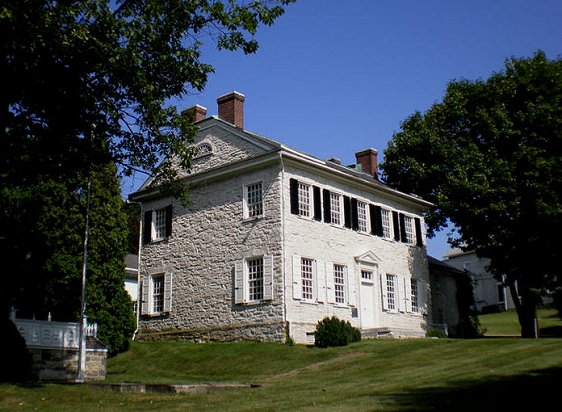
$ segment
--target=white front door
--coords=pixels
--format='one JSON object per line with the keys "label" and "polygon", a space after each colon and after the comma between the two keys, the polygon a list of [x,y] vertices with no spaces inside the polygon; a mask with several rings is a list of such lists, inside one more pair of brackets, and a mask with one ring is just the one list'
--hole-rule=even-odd
{"label": "white front door", "polygon": [[362,329],[375,328],[375,296],[374,273],[369,271],[362,270],[361,273],[360,301],[361,311],[361,325]]}

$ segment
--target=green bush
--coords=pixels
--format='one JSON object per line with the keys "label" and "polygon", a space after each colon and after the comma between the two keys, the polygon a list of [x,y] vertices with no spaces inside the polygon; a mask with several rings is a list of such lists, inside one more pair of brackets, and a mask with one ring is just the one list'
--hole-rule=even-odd
{"label": "green bush", "polygon": [[359,342],[361,339],[361,335],[360,330],[352,326],[349,321],[344,321],[339,319],[335,316],[331,317],[332,318],[327,317],[317,323],[315,333],[315,346],[322,348],[337,346],[345,346],[353,342]]}

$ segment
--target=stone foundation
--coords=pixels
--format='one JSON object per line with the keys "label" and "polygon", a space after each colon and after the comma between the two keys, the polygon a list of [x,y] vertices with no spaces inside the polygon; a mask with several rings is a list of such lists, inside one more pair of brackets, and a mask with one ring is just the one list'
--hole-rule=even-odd
{"label": "stone foundation", "polygon": [[160,341],[164,340],[169,341],[204,342],[225,342],[248,341],[275,342],[284,342],[286,337],[285,325],[282,323],[265,323],[261,324],[253,324],[207,328],[203,328],[164,330],[156,332],[146,331],[141,331],[135,340],[142,341]]}
{"label": "stone foundation", "polygon": [[[78,373],[78,364],[79,352],[75,349],[32,348],[28,348],[33,360],[33,373],[39,380],[48,381],[74,381]],[[100,381],[105,379],[106,375],[106,369],[107,349],[86,349],[86,358],[85,381]]]}

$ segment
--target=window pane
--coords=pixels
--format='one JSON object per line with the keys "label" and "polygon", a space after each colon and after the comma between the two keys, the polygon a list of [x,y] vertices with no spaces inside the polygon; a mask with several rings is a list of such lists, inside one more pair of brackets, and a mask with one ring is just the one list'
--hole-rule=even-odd
{"label": "window pane", "polygon": [[357,205],[358,219],[358,230],[361,232],[367,232],[368,223],[367,220],[367,206],[365,203],[358,201]]}
{"label": "window pane", "polygon": [[345,303],[345,266],[334,264],[334,277],[335,299],[335,303]]}
{"label": "window pane", "polygon": [[263,215],[262,183],[258,182],[247,186],[246,189],[246,200],[248,217],[254,217]]}
{"label": "window pane", "polygon": [[163,208],[155,211],[155,239],[161,239],[165,238],[166,234],[166,210],[167,209]]}
{"label": "window pane", "polygon": [[301,216],[310,217],[310,197],[309,193],[310,186],[299,182],[298,187],[298,199],[299,213]]}
{"label": "window pane", "polygon": [[313,259],[303,258],[301,260],[302,291],[302,295],[303,299],[313,300]]}
{"label": "window pane", "polygon": [[405,232],[406,232],[407,240],[408,243],[414,243],[414,240],[413,221],[412,217],[406,216],[404,216]]}
{"label": "window pane", "polygon": [[159,313],[163,311],[164,303],[164,275],[161,275],[152,277],[153,289],[153,308],[152,313]]}
{"label": "window pane", "polygon": [[387,305],[389,310],[395,310],[396,308],[395,284],[395,278],[397,278],[393,275],[388,275],[388,273],[386,277],[387,281]]}
{"label": "window pane", "polygon": [[373,279],[373,273],[369,271],[361,271],[361,277],[363,280],[367,280],[372,281]]}
{"label": "window pane", "polygon": [[419,310],[419,304],[418,297],[419,293],[418,288],[418,283],[417,279],[411,279],[411,308],[412,312],[418,312]]}
{"label": "window pane", "polygon": [[388,238],[392,237],[391,236],[391,228],[390,211],[386,209],[381,209],[382,224],[383,230],[383,237]]}
{"label": "window pane", "polygon": [[254,301],[263,299],[263,257],[253,259],[247,261],[248,269],[249,295],[249,300]]}
{"label": "window pane", "polygon": [[331,219],[331,223],[335,224],[336,225],[340,225],[341,223],[340,196],[340,195],[334,193],[330,193],[330,205]]}

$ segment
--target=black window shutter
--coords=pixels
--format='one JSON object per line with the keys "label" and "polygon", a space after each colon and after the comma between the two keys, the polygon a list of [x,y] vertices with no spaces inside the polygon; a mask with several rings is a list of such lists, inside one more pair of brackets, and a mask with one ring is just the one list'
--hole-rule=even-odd
{"label": "black window shutter", "polygon": [[331,198],[330,193],[327,189],[323,189],[323,196],[324,216],[324,222],[329,223],[331,223]]}
{"label": "black window shutter", "polygon": [[166,226],[166,231],[165,235],[166,237],[170,237],[172,233],[172,205],[168,205],[165,210]]}
{"label": "black window shutter", "polygon": [[376,234],[381,237],[385,234],[384,233],[382,218],[382,209],[380,206],[376,206],[377,226],[377,230]]}
{"label": "black window shutter", "polygon": [[298,215],[299,214],[298,193],[298,181],[295,179],[290,179],[290,199],[291,213],[294,214]]}
{"label": "black window shutter", "polygon": [[415,224],[416,236],[417,242],[417,246],[423,246],[423,237],[420,218],[414,218]]}
{"label": "black window shutter", "polygon": [[381,215],[377,215],[377,206],[370,204],[369,207],[371,230],[371,234],[374,235],[378,235],[377,226],[378,228],[378,221]]}
{"label": "black window shutter", "polygon": [[358,203],[357,199],[353,198],[351,200],[351,225],[353,230],[358,230],[359,227],[358,222]]}
{"label": "black window shutter", "polygon": [[399,217],[398,212],[394,211],[392,211],[393,221],[394,233],[394,237],[395,241],[400,241],[400,232]]}
{"label": "black window shutter", "polygon": [[149,211],[145,211],[144,215],[143,226],[143,244],[146,244],[151,242],[152,226],[152,210],[147,210]]}
{"label": "black window shutter", "polygon": [[399,215],[400,227],[400,237],[402,242],[406,243],[408,242],[405,224],[405,219],[404,214],[400,213]]}
{"label": "black window shutter", "polygon": [[348,196],[343,196],[344,208],[344,226],[347,228],[351,228],[351,200]]}
{"label": "black window shutter", "polygon": [[320,188],[316,186],[313,186],[313,190],[314,212],[314,220],[319,221],[323,220],[322,219],[322,209],[321,192]]}

